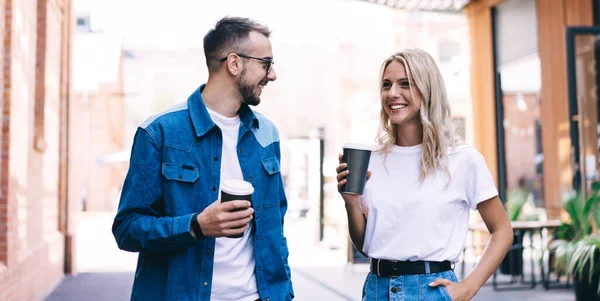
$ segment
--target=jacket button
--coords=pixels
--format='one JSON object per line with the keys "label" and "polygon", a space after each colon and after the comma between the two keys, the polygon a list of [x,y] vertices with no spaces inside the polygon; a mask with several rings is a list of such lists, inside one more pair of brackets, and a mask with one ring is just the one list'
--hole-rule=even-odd
{"label": "jacket button", "polygon": [[211,254],[211,250],[209,247],[206,252],[208,253],[206,254]]}
{"label": "jacket button", "polygon": [[220,159],[218,157],[214,157],[214,161],[218,161]]}
{"label": "jacket button", "polygon": [[263,269],[260,267],[258,267],[258,270],[261,271]]}
{"label": "jacket button", "polygon": [[177,178],[182,179],[182,175],[181,174],[177,176],[179,177]]}
{"label": "jacket button", "polygon": [[400,290],[396,287],[392,287],[391,290],[392,293],[396,293]]}
{"label": "jacket button", "polygon": [[208,286],[208,282],[204,282],[204,286]]}
{"label": "jacket button", "polygon": [[212,187],[212,191],[216,191],[216,187]]}
{"label": "jacket button", "polygon": [[239,153],[243,153],[243,149],[239,149]]}
{"label": "jacket button", "polygon": [[249,181],[253,181],[253,177],[249,177]]}

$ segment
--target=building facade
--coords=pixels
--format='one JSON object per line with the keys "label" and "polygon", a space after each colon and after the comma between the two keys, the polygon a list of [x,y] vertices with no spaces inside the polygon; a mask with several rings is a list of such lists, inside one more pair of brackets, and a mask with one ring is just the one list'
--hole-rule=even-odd
{"label": "building facade", "polygon": [[548,218],[559,217],[564,197],[573,191],[587,191],[591,182],[597,180],[598,160],[598,68],[597,58],[600,49],[596,41],[600,33],[597,26],[599,1],[595,0],[484,0],[470,2],[463,8],[470,30],[472,59],[471,66],[471,92],[473,99],[473,111],[475,144],[485,157],[488,165],[497,179],[502,196],[506,196],[521,183],[532,193],[537,206],[545,208]]}
{"label": "building facade", "polygon": [[0,0],[0,126],[0,228],[0,300],[40,300],[62,279],[65,272],[70,270],[70,256],[69,251],[70,237],[68,223],[70,209],[67,203],[67,146],[66,119],[70,94],[70,66],[72,27],[71,0]]}

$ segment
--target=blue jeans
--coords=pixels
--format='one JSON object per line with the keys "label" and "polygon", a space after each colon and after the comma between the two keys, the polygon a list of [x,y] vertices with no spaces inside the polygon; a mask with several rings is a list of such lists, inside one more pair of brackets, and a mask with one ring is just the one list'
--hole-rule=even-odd
{"label": "blue jeans", "polygon": [[450,270],[439,273],[433,273],[427,274],[399,276],[395,278],[380,276],[373,273],[369,273],[363,286],[362,301],[419,301],[423,300],[428,301],[452,301],[451,297],[443,286],[435,287],[430,287],[429,283],[439,278],[447,279],[458,283],[457,278],[453,270]]}

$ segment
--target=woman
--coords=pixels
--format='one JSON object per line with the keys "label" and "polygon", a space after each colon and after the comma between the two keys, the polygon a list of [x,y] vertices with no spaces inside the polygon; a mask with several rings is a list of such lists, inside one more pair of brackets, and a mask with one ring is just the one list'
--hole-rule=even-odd
{"label": "woman", "polygon": [[[381,128],[377,140],[379,147],[371,156],[364,195],[341,194],[345,202],[351,239],[356,248],[371,259],[371,271],[367,277],[363,290],[363,300],[470,300],[497,268],[512,243],[513,233],[489,171],[481,154],[473,148],[455,143],[449,104],[441,75],[432,57],[422,50],[406,50],[393,55],[383,62],[381,80]],[[453,270],[454,263],[458,261],[467,235],[470,209],[478,210],[492,236],[478,265],[467,278],[459,283]],[[340,154],[340,164],[337,168],[338,189],[345,184],[348,172]]]}

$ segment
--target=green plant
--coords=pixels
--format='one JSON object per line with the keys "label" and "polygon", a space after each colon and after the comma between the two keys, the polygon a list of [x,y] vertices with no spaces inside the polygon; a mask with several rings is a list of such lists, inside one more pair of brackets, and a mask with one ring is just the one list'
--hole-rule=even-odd
{"label": "green plant", "polygon": [[528,199],[528,195],[527,191],[518,189],[514,191],[509,194],[507,202],[505,204],[508,217],[510,221],[516,221],[519,217],[524,206]]}
{"label": "green plant", "polygon": [[[523,250],[520,246],[522,245],[522,233],[515,230],[514,237],[513,246],[505,256],[500,265],[500,273],[507,275],[518,275],[522,273],[523,269]],[[527,210],[523,210],[529,199],[530,193],[525,188],[525,182],[523,178],[518,187],[509,193],[506,204],[505,202],[507,216],[510,221],[515,221],[527,215]],[[525,218],[532,218],[531,214]],[[537,219],[537,216],[533,216],[533,219]]]}
{"label": "green plant", "polygon": [[[569,270],[578,278],[582,281],[586,281],[592,285],[594,276],[597,278],[600,273],[599,256],[600,258],[600,233],[596,232],[587,236],[581,240],[574,244],[574,248],[572,251],[572,258],[570,259]],[[597,294],[600,296],[600,286],[598,286]],[[588,279],[584,279],[586,275]]]}
{"label": "green plant", "polygon": [[571,264],[571,260],[576,247],[577,242],[562,240],[555,240],[549,247],[550,250],[554,250],[555,254],[554,269],[557,273],[565,275],[570,273],[568,272],[570,271],[569,267]]}
{"label": "green plant", "polygon": [[574,256],[579,248],[579,242],[595,231],[600,223],[600,210],[597,209],[600,202],[599,192],[600,188],[600,183],[594,182],[592,185],[592,191],[586,200],[578,194],[568,197],[565,201],[563,207],[568,214],[570,220],[561,224],[555,234],[555,240],[548,248],[555,251],[556,259],[554,265],[555,271],[562,274],[570,274],[577,263]]}

